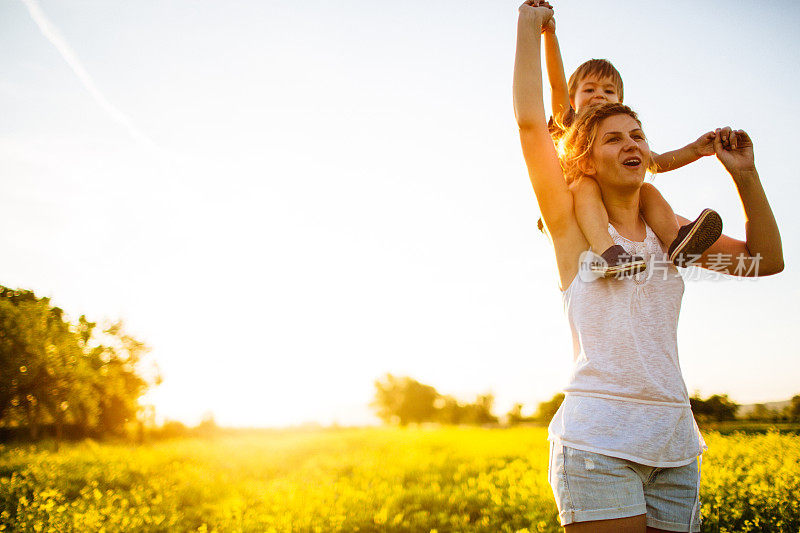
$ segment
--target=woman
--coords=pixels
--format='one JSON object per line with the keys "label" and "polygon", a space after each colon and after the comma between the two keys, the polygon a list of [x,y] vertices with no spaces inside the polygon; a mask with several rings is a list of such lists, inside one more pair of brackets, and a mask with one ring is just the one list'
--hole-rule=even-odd
{"label": "woman", "polygon": [[[594,107],[578,118],[568,136],[562,168],[549,134],[543,109],[540,34],[554,12],[529,0],[520,7],[514,78],[514,105],[525,160],[546,229],[553,245],[564,302],[573,336],[575,364],[564,402],[549,427],[551,444],[550,478],[562,522],[568,532],[624,532],[699,531],[699,456],[705,447],[692,415],[677,356],[677,322],[684,285],[675,267],[665,259],[661,244],[639,215],[639,194],[650,159],[650,149],[635,113],[619,103]],[[693,264],[738,276],[771,275],[784,269],[779,231],[754,166],[752,143],[746,133],[727,128],[715,131],[715,154],[734,180],[747,220],[745,242],[724,235]],[[609,215],[611,237],[631,254],[648,257],[648,273],[624,279],[590,279],[578,274],[582,265],[593,260],[573,211],[573,200],[566,182],[576,179],[596,179]],[[689,221],[678,216],[682,225]]]}

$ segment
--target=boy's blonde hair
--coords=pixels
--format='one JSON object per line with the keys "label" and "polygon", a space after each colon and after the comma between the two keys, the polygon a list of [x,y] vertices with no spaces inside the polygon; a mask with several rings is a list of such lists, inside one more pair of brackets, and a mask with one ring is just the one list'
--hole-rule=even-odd
{"label": "boy's blonde hair", "polygon": [[[578,113],[573,123],[560,140],[558,148],[559,157],[566,181],[568,185],[582,176],[581,163],[590,158],[593,144],[596,138],[600,123],[606,118],[618,115],[627,115],[634,119],[641,129],[641,123],[636,113],[627,106],[620,103],[607,103],[602,105],[592,106]],[[655,163],[651,155],[647,164],[650,171],[655,172]]]}
{"label": "boy's blonde hair", "polygon": [[609,78],[615,86],[620,102],[623,102],[623,82],[620,74],[610,61],[603,59],[590,59],[579,66],[570,77],[568,83],[568,92],[570,100],[573,101],[579,84],[586,77]]}

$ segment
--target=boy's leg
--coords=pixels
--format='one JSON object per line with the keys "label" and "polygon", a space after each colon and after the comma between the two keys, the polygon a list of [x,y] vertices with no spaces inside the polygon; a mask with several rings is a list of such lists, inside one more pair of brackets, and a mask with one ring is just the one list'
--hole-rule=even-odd
{"label": "boy's leg", "polygon": [[716,211],[709,209],[704,209],[695,221],[680,227],[676,238],[668,249],[669,260],[677,266],[687,266],[705,252],[722,235],[722,219]]}
{"label": "boy's leg", "polygon": [[668,203],[659,192],[656,187],[649,183],[645,183],[641,185],[640,194],[640,210],[646,221],[664,245],[668,246],[676,239],[680,226],[674,212]]}
{"label": "boy's leg", "polygon": [[668,248],[669,260],[678,266],[684,266],[707,250],[721,236],[722,226],[722,221],[718,213],[710,209],[705,209],[695,221],[684,226],[680,226],[674,213],[669,205],[652,184],[644,183],[640,190],[640,208],[646,221],[660,239]]}
{"label": "boy's leg", "polygon": [[591,273],[607,278],[612,277],[621,277],[638,273],[646,269],[646,262],[641,256],[629,256],[622,246],[615,244],[608,230],[609,222],[608,215],[603,203],[599,186],[593,179],[585,177],[570,185],[574,200],[574,207],[578,223],[594,252],[602,257],[602,261],[593,262],[590,266]]}
{"label": "boy's leg", "polygon": [[573,193],[576,217],[581,230],[595,253],[601,254],[615,244],[608,231],[609,220],[608,215],[603,203],[599,186],[592,178],[583,177],[570,186]]}

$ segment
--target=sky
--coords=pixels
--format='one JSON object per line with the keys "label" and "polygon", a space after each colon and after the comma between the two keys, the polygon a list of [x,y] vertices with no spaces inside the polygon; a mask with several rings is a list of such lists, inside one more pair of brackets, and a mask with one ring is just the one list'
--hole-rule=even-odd
{"label": "sky", "polygon": [[[0,209],[1,284],[48,296],[74,319],[83,314],[96,321],[123,319],[130,332],[153,348],[147,358],[158,365],[164,382],[145,396],[160,418],[195,423],[210,411],[223,426],[375,423],[370,407],[375,381],[387,373],[409,376],[468,402],[486,391],[495,394],[498,415],[519,401],[528,413],[566,384],[573,356],[550,244],[536,229],[538,210],[522,157],[511,101],[517,6],[515,2],[211,1],[1,0],[0,5]],[[589,0],[555,2],[558,35],[567,72],[591,57],[611,59],[623,76],[626,102],[639,112],[652,148],[661,152],[684,146],[709,129],[726,125],[748,130],[754,140],[757,166],[782,232],[786,270],[777,276],[756,280],[688,279],[679,328],[680,359],[688,389],[706,395],[725,392],[740,403],[782,400],[800,392],[800,350],[795,339],[800,291],[797,145],[800,5],[793,2],[670,2],[657,5],[627,0],[605,5]],[[706,206],[721,212],[727,235],[744,238],[744,218],[732,181],[713,157],[653,179],[677,213],[693,219]]]}

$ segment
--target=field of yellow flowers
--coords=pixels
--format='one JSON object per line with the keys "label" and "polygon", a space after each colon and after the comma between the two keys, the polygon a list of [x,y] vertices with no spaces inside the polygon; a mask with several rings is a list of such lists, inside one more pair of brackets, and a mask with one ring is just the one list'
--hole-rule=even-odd
{"label": "field of yellow flowers", "polygon": [[[321,531],[515,531],[544,532],[559,531],[552,495],[546,477],[548,446],[543,428],[492,429],[466,428],[420,429],[375,428],[308,431],[290,431],[167,441],[139,446],[84,443],[63,446],[59,452],[48,451],[45,446],[0,446],[0,530],[48,532],[125,531]],[[704,457],[702,491],[703,531],[800,531],[800,436],[780,434],[723,436],[712,431],[705,436],[710,448]]]}

